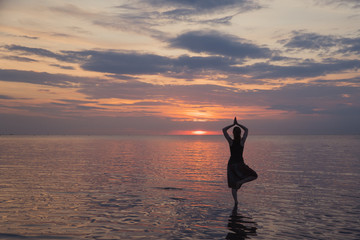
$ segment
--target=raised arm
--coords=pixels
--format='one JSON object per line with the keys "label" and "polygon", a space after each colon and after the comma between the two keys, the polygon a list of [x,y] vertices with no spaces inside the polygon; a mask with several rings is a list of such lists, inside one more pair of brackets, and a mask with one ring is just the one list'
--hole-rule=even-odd
{"label": "raised arm", "polygon": [[244,132],[244,133],[241,139],[241,143],[243,147],[244,145],[248,135],[248,128],[241,124],[237,123],[236,124],[245,131]]}
{"label": "raised arm", "polygon": [[236,117],[234,119],[234,124],[239,126],[239,127],[243,129],[244,132],[242,137],[241,140],[241,145],[244,146],[246,140],[248,135],[248,128],[243,125],[238,123]]}
{"label": "raised arm", "polygon": [[230,145],[231,145],[233,140],[232,139],[229,135],[227,131],[227,130],[236,125],[236,117],[234,120],[234,123],[230,125],[225,127],[222,129],[223,133],[223,134],[227,140]]}

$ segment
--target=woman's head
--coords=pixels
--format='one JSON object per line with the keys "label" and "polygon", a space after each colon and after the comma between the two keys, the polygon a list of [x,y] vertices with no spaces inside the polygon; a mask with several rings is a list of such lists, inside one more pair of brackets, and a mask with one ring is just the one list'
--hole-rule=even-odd
{"label": "woman's head", "polygon": [[241,129],[240,128],[236,126],[236,127],[233,128],[234,141],[235,140],[240,140],[241,138]]}

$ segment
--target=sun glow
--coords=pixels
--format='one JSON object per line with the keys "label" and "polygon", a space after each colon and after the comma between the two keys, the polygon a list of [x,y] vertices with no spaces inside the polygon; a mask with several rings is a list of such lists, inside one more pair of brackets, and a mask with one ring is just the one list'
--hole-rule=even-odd
{"label": "sun glow", "polygon": [[207,134],[207,131],[199,130],[195,130],[197,131],[192,131],[192,134],[195,135],[202,135]]}

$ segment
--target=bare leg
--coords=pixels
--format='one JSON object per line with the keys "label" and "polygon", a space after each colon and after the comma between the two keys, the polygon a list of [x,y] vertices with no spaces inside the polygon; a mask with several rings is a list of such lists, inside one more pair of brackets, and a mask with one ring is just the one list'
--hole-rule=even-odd
{"label": "bare leg", "polygon": [[234,203],[235,203],[234,207],[237,207],[238,203],[237,197],[237,193],[238,189],[234,189],[233,187],[232,191],[232,195],[234,199]]}
{"label": "bare leg", "polygon": [[258,176],[250,176],[246,178],[245,178],[238,182],[237,183],[238,186],[240,186],[245,183],[248,182],[252,181],[258,178],[256,177]]}

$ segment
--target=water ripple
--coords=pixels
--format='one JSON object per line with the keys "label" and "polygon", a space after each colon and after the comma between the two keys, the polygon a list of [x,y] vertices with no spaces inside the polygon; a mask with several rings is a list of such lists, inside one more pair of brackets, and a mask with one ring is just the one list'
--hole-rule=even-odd
{"label": "water ripple", "polygon": [[222,137],[86,137],[65,136],[61,137],[10,137],[0,136],[0,143],[0,218],[0,239],[190,239],[360,239],[360,209],[358,183],[360,179],[360,137],[356,136],[257,136],[250,137],[245,150],[245,161],[258,172],[259,177],[256,181],[244,185],[239,192],[240,205],[238,211],[232,211],[232,198],[226,183],[226,166],[229,155],[228,146]]}

